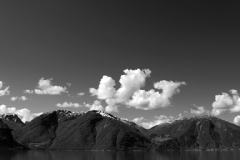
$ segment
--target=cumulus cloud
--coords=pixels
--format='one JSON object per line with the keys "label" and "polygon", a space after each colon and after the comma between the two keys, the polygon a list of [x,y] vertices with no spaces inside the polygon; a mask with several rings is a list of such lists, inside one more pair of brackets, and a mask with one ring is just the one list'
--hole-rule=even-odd
{"label": "cumulus cloud", "polygon": [[232,90],[228,91],[232,94],[224,93],[220,94],[222,95],[217,95],[215,96],[215,100],[212,105],[213,108],[212,113],[213,115],[218,116],[222,114],[227,113],[240,112],[240,98],[238,94],[237,90],[232,89]]}
{"label": "cumulus cloud", "polygon": [[145,83],[146,78],[150,76],[151,72],[149,69],[139,70],[141,69],[131,70],[125,69],[127,70],[124,70],[125,75],[121,75],[119,82],[120,82],[121,86],[117,91],[116,90],[115,97],[116,101],[121,103],[126,101],[137,91],[146,84]]}
{"label": "cumulus cloud", "polygon": [[149,120],[142,118],[144,117],[139,117],[132,120],[132,121],[141,126],[147,129],[151,128],[157,125],[167,122],[173,121],[174,119],[174,117],[170,116],[168,117],[164,115],[159,115],[161,116],[155,116],[155,120],[153,121],[147,121]]}
{"label": "cumulus cloud", "polygon": [[193,114],[200,115],[206,113],[206,111],[204,107],[202,106],[196,106],[195,104],[193,105],[192,105],[190,109],[190,113]]}
{"label": "cumulus cloud", "polygon": [[92,95],[96,95],[98,98],[99,99],[107,99],[112,98],[112,97],[115,92],[115,87],[114,89],[115,83],[115,82],[112,78],[107,76],[103,76],[101,80],[100,79],[100,83],[98,89],[92,88],[89,89],[89,90]]}
{"label": "cumulus cloud", "polygon": [[65,92],[67,93],[67,88],[65,87],[57,86],[52,84],[52,80],[53,80],[52,78],[48,79],[41,78],[38,83],[37,90],[36,88],[33,92],[33,90],[25,90],[25,93],[29,93],[32,94],[30,93],[43,94],[54,95],[58,95]]}
{"label": "cumulus cloud", "polygon": [[121,85],[119,89],[115,89],[116,82],[112,78],[107,76],[103,76],[100,82],[98,89],[92,88],[88,89],[93,96],[97,96],[98,99],[103,100],[108,104],[105,111],[110,112],[118,112],[117,104],[124,104],[130,107],[133,107],[137,109],[148,110],[166,107],[170,105],[170,99],[174,94],[179,93],[179,86],[187,84],[184,82],[176,82],[163,80],[158,82],[154,84],[154,88],[162,91],[161,93],[152,89],[148,91],[140,90],[145,84],[146,78],[150,77],[151,71],[148,69],[139,70],[141,69],[131,70],[127,69],[123,71],[125,74],[121,76],[119,81]]}
{"label": "cumulus cloud", "polygon": [[86,94],[84,92],[80,92],[76,94],[79,96],[82,96]]}
{"label": "cumulus cloud", "polygon": [[118,107],[116,104],[116,101],[113,99],[107,99],[106,102],[108,104],[106,108],[105,107],[105,112],[110,112],[108,113],[115,112],[119,112]]}
{"label": "cumulus cloud", "polygon": [[9,87],[9,86],[4,89],[3,88],[3,83],[4,82],[0,81],[0,96],[9,95],[10,94]]}
{"label": "cumulus cloud", "polygon": [[11,97],[11,99],[9,100],[13,101],[20,100],[24,101],[28,100],[28,98],[24,96],[20,96],[22,97]]}
{"label": "cumulus cloud", "polygon": [[81,107],[81,105],[77,103],[71,103],[73,102],[67,103],[69,102],[65,102],[62,104],[59,103],[55,105],[58,107],[64,108],[69,107],[73,107],[77,108]]}
{"label": "cumulus cloud", "polygon": [[30,121],[37,116],[41,115],[42,113],[43,112],[39,113],[31,113],[30,110],[26,109],[27,108],[19,109],[19,110],[14,107],[9,107],[11,108],[6,107],[6,105],[2,104],[4,105],[0,105],[0,114],[16,114],[20,117],[23,122]]}
{"label": "cumulus cloud", "polygon": [[239,115],[235,117],[233,121],[233,123],[239,126],[240,126],[240,115]]}
{"label": "cumulus cloud", "polygon": [[174,94],[178,93],[181,91],[177,88],[180,87],[182,85],[186,85],[186,83],[184,82],[177,82],[162,80],[164,81],[160,81],[154,84],[154,88],[163,90],[162,91],[162,93],[159,92],[152,89],[148,91],[143,90],[139,90],[134,93],[131,100],[128,102],[127,103],[128,105],[136,108],[137,109],[149,110],[154,109],[166,107],[170,105],[170,100]]}
{"label": "cumulus cloud", "polygon": [[88,108],[90,109],[88,110],[97,110],[104,111],[104,107],[101,105],[101,101],[97,100],[95,100],[92,105],[85,103],[83,104]]}

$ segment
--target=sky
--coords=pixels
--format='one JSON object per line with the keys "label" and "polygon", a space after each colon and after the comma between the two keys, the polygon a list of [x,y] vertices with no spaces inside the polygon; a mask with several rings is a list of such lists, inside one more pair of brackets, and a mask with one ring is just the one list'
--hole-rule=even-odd
{"label": "sky", "polygon": [[42,113],[60,109],[65,109],[78,112],[98,109],[112,114],[121,118],[126,118],[148,128],[160,123],[179,118],[206,114],[215,116],[240,126],[240,99],[238,94],[240,79],[238,71],[240,67],[239,59],[240,45],[240,5],[239,1],[207,0],[196,1],[190,0],[165,0],[157,1],[127,0],[115,1],[105,0],[101,1],[85,0],[80,1],[74,0],[65,1],[61,0],[42,1],[22,0],[2,0],[0,6],[0,113],[15,113],[22,117],[24,121],[28,121]]}

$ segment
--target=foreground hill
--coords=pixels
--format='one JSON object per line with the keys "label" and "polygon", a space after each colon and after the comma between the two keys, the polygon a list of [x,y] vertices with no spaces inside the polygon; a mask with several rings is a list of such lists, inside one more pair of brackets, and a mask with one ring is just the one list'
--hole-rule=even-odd
{"label": "foreground hill", "polygon": [[6,149],[11,150],[15,149],[19,150],[24,149],[26,148],[24,147],[18,143],[14,140],[12,134],[11,135],[11,130],[2,120],[1,118],[0,120],[0,150]]}
{"label": "foreground hill", "polygon": [[240,127],[228,122],[222,120],[218,118],[210,116],[202,116],[198,117],[193,117],[176,120],[170,123],[167,123],[155,126],[148,131],[148,135],[158,143],[158,146],[154,149],[159,150],[182,150],[197,149],[201,150],[212,149],[240,149]]}
{"label": "foreground hill", "polygon": [[44,114],[37,117],[33,120],[22,127],[14,130],[12,133],[16,141],[33,149],[51,149],[74,150],[129,150],[147,149],[151,147],[151,141],[136,128],[132,126],[118,118],[106,113],[99,111],[90,111],[86,113],[76,114],[71,113],[73,112],[61,111],[52,111],[54,112]]}

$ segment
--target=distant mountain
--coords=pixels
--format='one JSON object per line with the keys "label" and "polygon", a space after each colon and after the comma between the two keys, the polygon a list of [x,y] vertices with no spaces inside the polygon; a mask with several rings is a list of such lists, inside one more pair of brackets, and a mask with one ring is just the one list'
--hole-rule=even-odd
{"label": "distant mountain", "polygon": [[16,114],[2,114],[1,116],[0,114],[0,119],[6,124],[7,124],[9,128],[14,129],[20,128],[25,125],[21,120]]}
{"label": "distant mountain", "polygon": [[15,115],[4,115],[0,116],[0,133],[2,136],[0,149],[9,148],[8,144],[14,148],[14,146],[21,148],[21,144],[27,148],[36,149],[69,150],[189,150],[228,149],[240,149],[240,127],[233,124],[212,116],[187,117],[158,125],[150,129],[146,129],[130,121],[116,117],[108,113],[105,113],[101,111],[92,111],[77,113],[64,110],[58,110],[42,114],[31,121],[25,124]]}
{"label": "distant mountain", "polygon": [[26,149],[25,147],[18,143],[14,140],[11,133],[11,129],[0,119],[0,150],[6,149],[11,150],[19,150]]}
{"label": "distant mountain", "polygon": [[158,125],[150,129],[148,132],[149,137],[153,139],[158,144],[155,150],[188,150],[195,149],[199,150],[214,149],[240,149],[240,127],[233,124],[212,116],[206,116],[184,118],[182,119],[176,120],[172,122]]}
{"label": "distant mountain", "polygon": [[79,150],[109,150],[146,149],[151,147],[151,141],[136,128],[132,126],[124,121],[110,114],[99,111],[91,111],[84,113],[75,114],[69,111],[62,111],[62,110],[43,114],[33,120],[22,127],[14,130],[12,133],[16,141],[33,149],[46,149]]}

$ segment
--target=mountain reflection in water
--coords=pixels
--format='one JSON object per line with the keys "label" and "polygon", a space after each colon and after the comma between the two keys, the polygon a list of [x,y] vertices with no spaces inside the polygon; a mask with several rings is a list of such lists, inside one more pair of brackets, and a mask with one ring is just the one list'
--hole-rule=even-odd
{"label": "mountain reflection in water", "polygon": [[179,152],[175,151],[171,152],[143,151],[125,151],[127,152],[120,151],[116,152],[112,151],[40,151],[33,150],[29,151],[0,151],[0,159],[7,160],[64,160],[227,160],[225,159],[234,160],[240,160],[240,151],[185,151]]}

